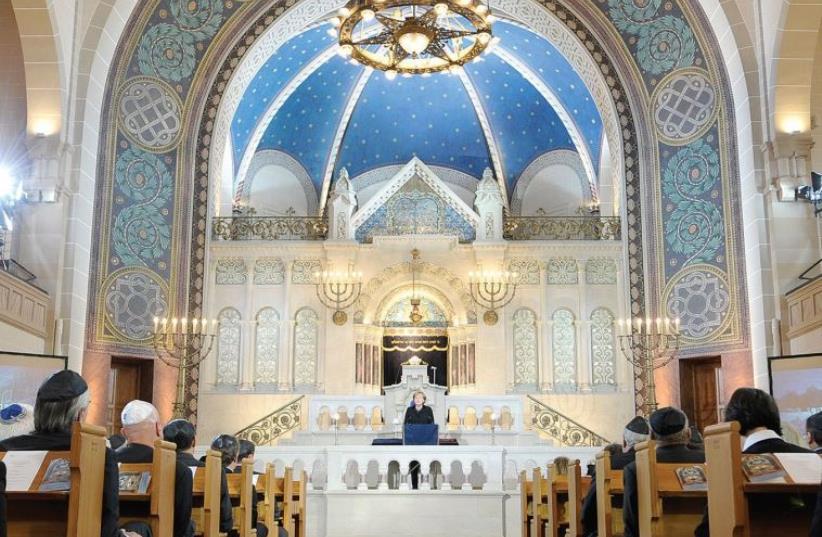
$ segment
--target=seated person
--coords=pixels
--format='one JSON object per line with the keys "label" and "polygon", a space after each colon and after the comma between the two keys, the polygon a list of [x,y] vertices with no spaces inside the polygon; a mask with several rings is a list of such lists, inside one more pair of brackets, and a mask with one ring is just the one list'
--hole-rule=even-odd
{"label": "seated person", "polygon": [[[679,409],[671,407],[664,407],[652,413],[649,419],[651,438],[656,441],[656,453],[657,461],[663,463],[705,463],[704,451],[691,449],[688,445],[691,439],[691,432],[688,426],[687,416]],[[639,537],[638,514],[638,497],[636,467],[635,460],[624,467],[623,474],[623,485],[624,493],[623,516],[625,530],[624,537]]]}
{"label": "seated person", "polygon": [[[159,413],[152,404],[138,400],[127,403],[121,412],[122,434],[127,442],[114,452],[119,463],[151,463],[153,459],[153,449],[154,443],[160,436]],[[195,527],[191,518],[193,476],[187,466],[177,461],[175,469],[174,516],[173,533],[174,537],[193,537]]]}
{"label": "seated person", "polygon": [[[610,464],[612,470],[622,470],[628,464],[635,461],[634,446],[648,439],[650,432],[647,420],[640,416],[635,416],[624,428],[622,446],[615,444],[604,448],[611,452]],[[581,514],[584,536],[589,537],[596,536],[598,531],[596,485],[596,477],[595,472],[588,472],[591,477],[591,485],[582,503]],[[618,502],[618,507],[622,507],[622,502]]]}
{"label": "seated person", "polygon": [[818,454],[822,454],[822,411],[810,416],[806,420],[806,440],[811,450]]}
{"label": "seated person", "polygon": [[552,463],[554,475],[563,476],[567,477],[570,463],[570,458],[563,456],[559,456],[554,459]]}
{"label": "seated person", "polygon": [[[253,462],[256,448],[254,443],[244,439],[239,439],[239,447],[236,462],[231,467],[231,471],[236,472],[241,472],[241,463],[247,459]],[[252,495],[255,500],[252,505],[252,527],[256,529],[257,533],[257,537],[266,537],[268,534],[268,529],[262,522],[258,522],[258,508],[256,499],[257,497],[256,487],[252,486]],[[287,532],[281,527],[282,532],[280,537],[287,536]],[[260,473],[255,471],[255,474]]]}
{"label": "seated person", "polygon": [[[0,442],[0,451],[71,451],[72,423],[84,420],[91,399],[87,383],[78,373],[70,370],[63,370],[54,374],[44,381],[37,393],[34,409],[34,429],[31,433],[5,439]],[[130,537],[151,536],[151,530],[147,525],[139,523],[129,523],[122,532],[118,527],[119,511],[119,472],[113,452],[107,448],[105,453],[101,523],[101,537]]]}
{"label": "seated person", "polygon": [[[173,443],[177,446],[177,462],[187,467],[204,467],[205,463],[193,457],[193,450],[196,433],[194,425],[184,419],[176,419],[169,422],[163,429],[163,439]],[[221,473],[221,487],[219,532],[228,533],[233,527],[233,516],[225,473],[224,469]]]}
{"label": "seated person", "polygon": [[[226,473],[240,472],[241,468],[238,464],[238,459],[240,444],[237,438],[231,435],[223,434],[215,438],[212,443],[211,449],[221,452],[221,460]],[[256,490],[252,485],[252,497],[254,500],[252,503],[252,527],[257,527],[257,513]],[[257,537],[266,537],[268,533],[267,528],[261,524],[257,531]],[[230,537],[238,537],[237,531],[232,530],[229,534]],[[261,528],[263,532],[261,535]]]}
{"label": "seated person", "polygon": [[[761,390],[753,388],[739,388],[732,395],[725,409],[725,421],[737,421],[740,425],[740,433],[744,438],[742,452],[746,454],[779,453],[809,453],[809,450],[784,441],[780,436],[782,432],[779,410],[773,398],[767,393]],[[706,510],[705,516],[695,531],[696,537],[707,537],[709,533],[708,515]],[[756,501],[774,501],[773,497],[766,495],[754,499],[750,506],[750,511],[754,513]],[[786,503],[785,510],[789,511],[792,507]]]}

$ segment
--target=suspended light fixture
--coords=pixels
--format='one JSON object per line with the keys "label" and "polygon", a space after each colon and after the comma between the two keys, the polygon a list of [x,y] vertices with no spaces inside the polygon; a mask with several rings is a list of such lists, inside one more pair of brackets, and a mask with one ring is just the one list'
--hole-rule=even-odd
{"label": "suspended light fixture", "polygon": [[420,324],[424,318],[420,310],[421,301],[416,294],[416,273],[419,256],[419,252],[416,248],[411,251],[412,257],[411,265],[412,281],[412,292],[410,302],[412,308],[409,317],[411,324],[415,326]]}
{"label": "suspended light fixture", "polygon": [[336,27],[342,54],[366,66],[383,71],[390,79],[399,74],[422,74],[438,72],[458,72],[458,68],[482,54],[493,41],[490,0],[351,0],[331,22]]}

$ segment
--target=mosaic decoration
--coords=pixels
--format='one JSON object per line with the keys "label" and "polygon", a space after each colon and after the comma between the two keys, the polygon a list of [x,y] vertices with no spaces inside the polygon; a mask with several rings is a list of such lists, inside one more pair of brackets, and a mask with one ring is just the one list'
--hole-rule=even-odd
{"label": "mosaic decoration", "polygon": [[614,316],[610,311],[604,308],[597,308],[592,313],[590,318],[592,373],[592,383],[594,387],[601,386],[616,386],[615,364],[616,358],[615,353]]}
{"label": "mosaic decoration", "polygon": [[166,218],[168,214],[168,205],[172,197],[172,177],[166,164],[157,156],[132,148],[122,153],[117,161],[115,169],[115,182],[122,195],[115,200],[120,209],[116,217],[112,234],[113,249],[116,256],[112,261],[113,265],[140,266],[166,268],[159,265],[158,260],[168,257],[171,238],[171,230]]}
{"label": "mosaic decoration", "polygon": [[654,120],[658,135],[665,141],[672,144],[684,143],[701,135],[710,127],[718,110],[716,92],[707,73],[701,70],[683,69],[672,73],[659,85],[653,98],[654,108]]}
{"label": "mosaic decoration", "polygon": [[124,131],[131,141],[149,150],[164,151],[177,143],[181,130],[182,103],[179,97],[171,87],[159,80],[142,77],[137,77],[129,81],[123,89],[119,99],[118,120]]}
{"label": "mosaic decoration", "polygon": [[308,260],[295,260],[292,265],[291,282],[295,284],[308,284],[313,285],[315,281],[314,273],[322,271],[322,266],[320,260],[316,259],[310,259]]}
{"label": "mosaic decoration", "polygon": [[552,347],[554,382],[554,388],[558,391],[576,391],[576,332],[574,315],[566,309],[559,309],[552,316]]}
{"label": "mosaic decoration", "polygon": [[294,383],[296,388],[314,388],[317,382],[318,347],[319,325],[319,318],[316,312],[309,308],[305,308],[298,311],[295,318],[294,337]]}
{"label": "mosaic decoration", "polygon": [[519,285],[538,285],[540,282],[540,270],[539,263],[536,259],[528,258],[517,258],[519,259],[514,259],[510,262],[508,271],[517,273],[519,277]]}
{"label": "mosaic decoration", "polygon": [[602,285],[617,284],[617,266],[615,260],[609,257],[595,257],[587,260],[585,266],[586,284]]}
{"label": "mosaic decoration", "polygon": [[559,285],[574,285],[578,283],[578,267],[575,259],[568,257],[563,257],[559,258],[551,258],[547,264],[547,283]]}
{"label": "mosaic decoration", "polygon": [[166,316],[168,309],[168,297],[163,285],[157,276],[143,271],[134,271],[130,270],[114,274],[110,283],[106,285],[105,306],[107,319],[111,324],[113,329],[127,338],[135,340],[144,340],[150,338],[153,327],[153,317]]}
{"label": "mosaic decoration", "polygon": [[410,316],[412,307],[408,298],[400,300],[391,305],[384,317],[384,325],[392,327],[406,327],[413,326],[436,327],[444,327],[448,326],[448,322],[446,314],[436,303],[429,299],[424,297],[420,297],[420,308],[419,310],[422,315],[422,321],[416,324],[410,323]]}
{"label": "mosaic decoration", "polygon": [[705,340],[725,326],[731,317],[731,296],[729,286],[722,273],[713,267],[704,265],[692,265],[677,278],[671,281],[666,292],[667,316],[680,319],[683,339],[694,341]]}
{"label": "mosaic decoration", "polygon": [[255,262],[253,283],[259,285],[279,285],[284,283],[285,266],[282,260],[278,258],[260,258]]}
{"label": "mosaic decoration", "polygon": [[239,257],[233,257],[231,258],[221,258],[217,260],[216,269],[216,281],[217,285],[237,285],[246,283],[248,270],[244,259]]}
{"label": "mosaic decoration", "polygon": [[280,317],[276,310],[269,308],[263,308],[257,315],[257,319],[255,339],[255,359],[254,380],[255,384],[261,384],[276,385],[278,381],[278,366],[280,330],[279,325]]}
{"label": "mosaic decoration", "polygon": [[218,318],[219,326],[217,346],[217,364],[216,385],[223,385],[236,386],[239,382],[241,346],[241,315],[235,308],[227,308],[220,312]]}
{"label": "mosaic decoration", "polygon": [[514,386],[536,386],[538,382],[538,343],[536,315],[531,309],[521,308],[516,311],[513,316],[513,344]]}

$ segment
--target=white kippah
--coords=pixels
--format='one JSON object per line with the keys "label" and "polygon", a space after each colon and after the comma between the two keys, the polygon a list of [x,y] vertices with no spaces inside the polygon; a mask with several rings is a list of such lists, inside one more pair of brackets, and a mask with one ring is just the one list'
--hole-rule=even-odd
{"label": "white kippah", "polygon": [[151,404],[147,402],[139,400],[134,400],[125,405],[121,413],[121,422],[123,426],[129,426],[138,424],[150,419],[156,422],[158,413],[155,407]]}

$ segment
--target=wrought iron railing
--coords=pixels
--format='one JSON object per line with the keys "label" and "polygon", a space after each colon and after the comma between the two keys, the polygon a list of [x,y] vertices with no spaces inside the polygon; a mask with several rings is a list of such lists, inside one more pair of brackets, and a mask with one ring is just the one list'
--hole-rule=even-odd
{"label": "wrought iron railing", "polygon": [[563,446],[604,446],[610,443],[609,440],[597,434],[579,423],[548,406],[531,396],[528,396],[532,419],[532,424],[534,428],[549,435],[556,440]]}
{"label": "wrought iron railing", "polygon": [[511,240],[621,240],[621,222],[619,217],[583,216],[567,216],[561,217],[539,216],[519,216],[507,215],[504,221],[504,237]]}
{"label": "wrought iron railing", "polygon": [[215,217],[212,222],[212,239],[217,240],[321,240],[325,239],[327,231],[327,225],[324,218],[320,217],[296,216],[249,216]]}
{"label": "wrought iron railing", "polygon": [[269,445],[288,432],[301,427],[302,404],[305,396],[300,396],[236,433],[237,438],[248,440],[258,446]]}

